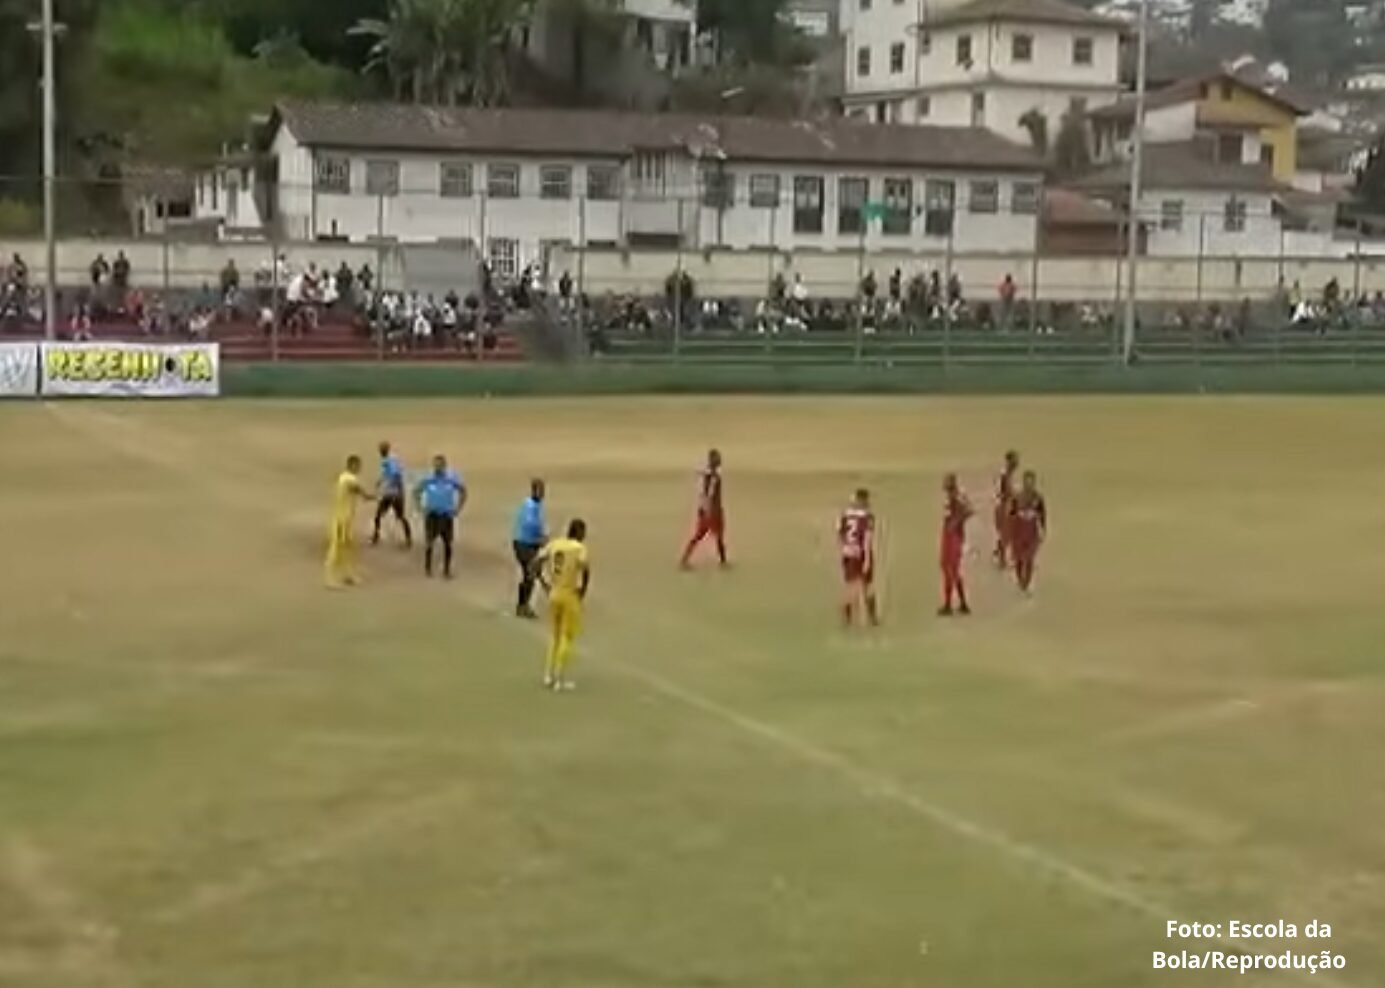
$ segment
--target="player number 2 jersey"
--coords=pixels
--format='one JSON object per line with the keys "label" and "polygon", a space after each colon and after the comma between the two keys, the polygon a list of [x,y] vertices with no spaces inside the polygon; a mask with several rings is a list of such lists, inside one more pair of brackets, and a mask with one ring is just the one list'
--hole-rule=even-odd
{"label": "player number 2 jersey", "polygon": [[862,559],[871,554],[875,522],[873,513],[867,510],[853,507],[843,511],[838,524],[838,538],[841,557],[849,559]]}

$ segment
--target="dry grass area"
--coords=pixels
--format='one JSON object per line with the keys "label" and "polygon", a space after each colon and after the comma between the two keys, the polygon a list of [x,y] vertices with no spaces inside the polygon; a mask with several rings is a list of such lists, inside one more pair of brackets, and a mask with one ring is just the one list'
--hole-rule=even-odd
{"label": "dry grass area", "polygon": [[[655,988],[1045,988],[1293,984],[1307,977],[1154,972],[1153,951],[1233,947],[1165,938],[1166,920],[1330,922],[1332,941],[1237,941],[1250,950],[1342,953],[1349,966],[1315,984],[1385,985],[1385,790],[1378,759],[1385,742],[1385,459],[1385,403],[1371,399],[800,399],[3,405],[0,569],[0,985],[22,988]],[[417,471],[435,450],[450,454],[472,487],[456,583],[424,582],[418,557],[393,546],[365,552],[366,586],[347,595],[323,591],[320,564],[330,482],[343,456],[387,436]],[[954,468],[982,501],[998,454],[1014,444],[1043,475],[1055,526],[1034,599],[1024,600],[985,561],[983,524],[971,570],[977,615],[964,624],[935,619],[938,477]],[[539,630],[510,617],[509,519],[531,473],[548,477],[554,522],[580,512],[590,521],[595,581],[573,696],[543,694]],[[873,487],[883,527],[885,627],[847,636],[835,624],[834,514],[858,482]],[[734,571],[676,572],[701,453],[713,442],[725,449]]]}

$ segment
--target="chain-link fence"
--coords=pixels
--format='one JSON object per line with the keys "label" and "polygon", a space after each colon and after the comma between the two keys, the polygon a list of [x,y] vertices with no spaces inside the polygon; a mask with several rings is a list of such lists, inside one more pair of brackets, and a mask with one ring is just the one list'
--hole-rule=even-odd
{"label": "chain-link fence", "polygon": [[[165,176],[115,183],[62,183],[58,247],[59,327],[65,333],[98,332],[122,318],[132,331],[186,333],[265,341],[244,351],[276,358],[305,344],[280,345],[344,326],[380,356],[417,352],[419,340],[467,340],[480,353],[482,329],[528,311],[528,331],[630,356],[820,351],[825,359],[964,359],[989,356],[1107,359],[1120,354],[1117,325],[1129,283],[1124,215],[1092,198],[1074,211],[1071,194],[1030,197],[1018,183],[1004,195],[994,182],[920,183],[920,199],[884,183],[892,198],[871,199],[871,186],[778,179],[738,190],[724,181],[685,194],[621,188],[589,167],[584,188],[573,188],[572,170],[539,168],[534,190],[505,169],[446,172],[429,189],[400,187],[398,171],[367,161],[365,191],[310,185],[260,186],[249,168],[189,179]],[[1322,353],[1369,354],[1385,312],[1385,246],[1334,231],[1331,217],[1292,215],[1268,199],[1229,194],[1216,202],[1164,197],[1142,212],[1137,290],[1140,352],[1194,357],[1222,351],[1295,358],[1300,338]],[[33,181],[0,181],[0,267],[5,271],[1,332],[41,323],[42,243],[33,236]]]}

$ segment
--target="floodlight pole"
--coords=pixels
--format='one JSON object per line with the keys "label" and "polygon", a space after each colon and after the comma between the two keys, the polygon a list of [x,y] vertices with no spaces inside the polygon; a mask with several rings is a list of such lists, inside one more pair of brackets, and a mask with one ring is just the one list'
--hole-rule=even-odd
{"label": "floodlight pole", "polygon": [[1133,362],[1137,321],[1138,273],[1140,240],[1139,205],[1142,193],[1148,59],[1149,0],[1141,0],[1138,25],[1136,99],[1133,132],[1133,148],[1130,176],[1128,216],[1128,245],[1126,291],[1122,345],[1122,360],[1127,365]]}
{"label": "floodlight pole", "polygon": [[46,257],[46,270],[44,296],[45,321],[44,326],[46,339],[56,339],[56,287],[57,273],[55,219],[56,146],[55,41],[54,0],[42,0],[41,14],[42,66],[42,143],[43,221]]}

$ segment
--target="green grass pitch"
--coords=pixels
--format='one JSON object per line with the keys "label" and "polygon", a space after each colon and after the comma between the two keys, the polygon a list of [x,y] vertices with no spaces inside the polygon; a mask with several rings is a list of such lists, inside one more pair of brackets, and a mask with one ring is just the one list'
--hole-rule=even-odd
{"label": "green grass pitch", "polygon": [[[1298,984],[1303,976],[1152,971],[1153,951],[1223,946],[1166,939],[1166,921],[1328,921],[1332,940],[1245,943],[1262,952],[1334,950],[1349,966],[1314,984],[1385,985],[1385,402],[1374,399],[609,399],[598,400],[4,405],[0,419],[0,986],[7,988],[1045,988]],[[424,582],[419,559],[393,546],[363,551],[366,586],[342,595],[323,591],[321,564],[331,480],[347,451],[372,459],[378,439],[390,438],[415,471],[440,450],[463,469],[471,489],[456,583]],[[553,523],[580,512],[590,523],[595,583],[571,697],[542,693],[540,630],[511,618],[510,516],[532,473],[548,478]],[[1054,523],[1034,598],[1025,601],[988,564],[990,476],[1008,445],[1040,471]],[[872,487],[882,529],[883,629],[847,635],[836,626],[835,514],[859,483]],[[977,615],[964,623],[935,619],[940,475],[955,468],[981,509],[968,568]],[[725,450],[733,572],[676,572],[702,454],[713,443]]]}

